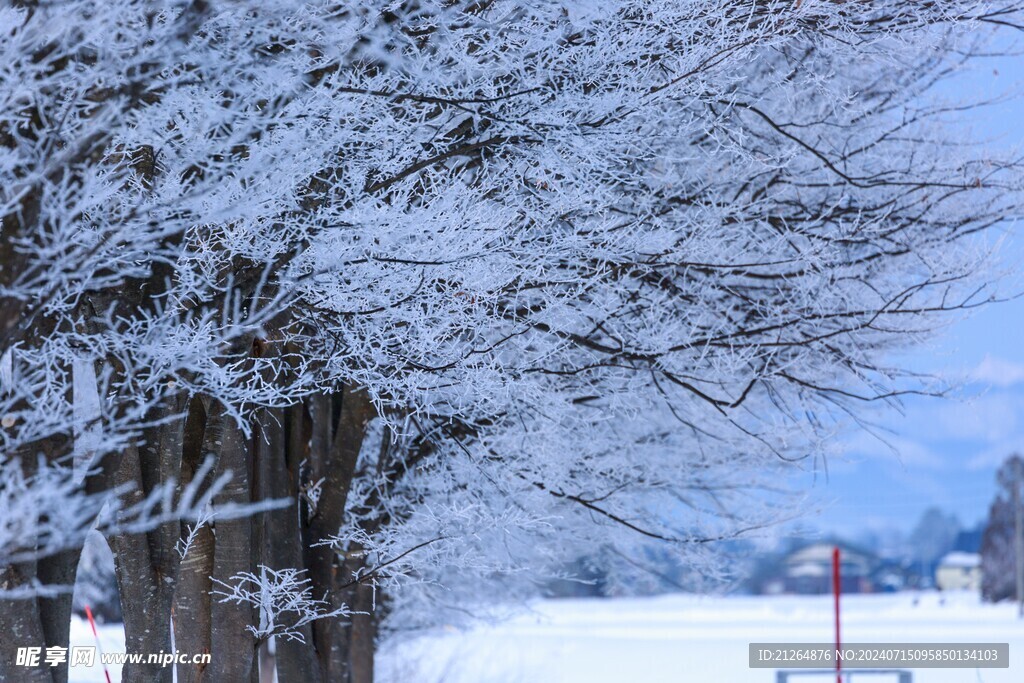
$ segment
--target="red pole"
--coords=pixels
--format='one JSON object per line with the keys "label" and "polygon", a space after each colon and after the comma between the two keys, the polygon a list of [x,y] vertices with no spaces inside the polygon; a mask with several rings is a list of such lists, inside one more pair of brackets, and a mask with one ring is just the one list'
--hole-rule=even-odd
{"label": "red pole", "polygon": [[94,618],[89,605],[85,605],[85,612],[96,642],[107,683],[111,683],[111,677],[106,664],[103,660],[103,652]]}
{"label": "red pole", "polygon": [[840,550],[838,546],[834,546],[832,557],[834,604],[835,628],[836,664],[837,683],[842,683],[841,673],[840,640],[840,595],[841,591],[840,554]]}

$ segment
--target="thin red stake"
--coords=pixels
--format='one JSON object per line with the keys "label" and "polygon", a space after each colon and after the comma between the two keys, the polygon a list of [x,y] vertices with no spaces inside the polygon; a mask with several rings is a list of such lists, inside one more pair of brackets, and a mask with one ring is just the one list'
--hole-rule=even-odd
{"label": "thin red stake", "polygon": [[841,670],[841,663],[840,648],[841,644],[840,637],[840,595],[841,591],[840,550],[836,545],[833,550],[832,559],[835,624],[836,664],[837,683],[842,683]]}
{"label": "thin red stake", "polygon": [[100,656],[101,664],[103,668],[107,683],[112,683],[111,677],[105,662],[103,660],[103,652],[94,618],[89,606],[85,604],[85,612],[95,638]]}

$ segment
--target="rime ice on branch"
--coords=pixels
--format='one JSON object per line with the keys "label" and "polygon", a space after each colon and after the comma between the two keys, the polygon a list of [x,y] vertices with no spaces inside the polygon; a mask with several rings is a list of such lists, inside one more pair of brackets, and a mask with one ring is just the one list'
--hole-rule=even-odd
{"label": "rime ice on branch", "polygon": [[[180,522],[160,513],[108,531],[117,559],[130,650],[170,650],[170,615],[190,626],[175,633],[179,650],[215,651],[210,671],[179,671],[179,679],[246,680],[265,628],[253,621],[251,600],[211,601],[212,586],[277,575],[271,595],[310,595],[329,603],[303,614],[352,614],[350,626],[328,618],[305,621],[278,659],[286,680],[320,680],[364,670],[354,642],[371,642],[374,623],[361,606],[383,589],[392,626],[414,625],[487,594],[497,573],[524,590],[583,554],[615,576],[643,571],[641,544],[664,544],[697,571],[710,570],[716,541],[736,537],[786,515],[773,494],[786,468],[816,461],[836,432],[871,406],[929,386],[890,364],[891,352],[925,337],[944,321],[993,298],[987,229],[1020,212],[1020,176],[1015,153],[970,144],[953,124],[962,102],[943,102],[934,86],[973,62],[992,26],[1016,27],[1016,7],[975,3],[677,0],[586,2],[296,2],[71,0],[0,8],[0,495],[21,518],[0,517],[3,586],[29,595],[37,585],[71,585],[78,544],[106,501],[130,511],[158,497],[163,510],[179,511],[182,491],[202,492],[217,510],[284,499],[285,511]],[[68,598],[0,610],[0,627],[57,646],[66,639]],[[125,681],[151,674],[128,666]]]}

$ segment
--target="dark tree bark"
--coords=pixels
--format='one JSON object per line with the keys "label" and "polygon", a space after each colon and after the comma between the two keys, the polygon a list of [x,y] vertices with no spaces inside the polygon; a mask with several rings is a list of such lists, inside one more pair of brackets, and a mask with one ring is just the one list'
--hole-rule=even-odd
{"label": "dark tree bark", "polygon": [[[115,559],[125,625],[126,653],[145,653],[172,652],[171,621],[170,617],[180,560],[176,547],[180,534],[180,522],[166,521],[147,533],[114,535],[110,540]],[[134,503],[164,485],[180,486],[185,419],[182,415],[186,408],[185,396],[179,395],[169,399],[153,412],[153,420],[159,424],[144,430],[140,447],[128,449],[122,460],[117,483],[134,484],[126,502]],[[145,663],[126,663],[121,671],[124,683],[163,682],[172,681],[172,667]]]}
{"label": "dark tree bark", "polygon": [[[23,680],[28,682],[65,683],[68,679],[68,663],[56,666],[25,667],[17,665],[17,650],[23,647],[38,647],[45,654],[46,647],[68,647],[72,596],[69,592],[47,597],[33,597],[22,599],[0,599],[0,680]],[[20,588],[29,588],[36,582],[51,586],[69,586],[74,584],[81,549],[69,549],[50,555],[0,567],[0,590],[15,591]],[[36,469],[36,456],[41,454],[52,463],[69,453],[69,440],[63,437],[52,437],[21,453],[21,466],[25,476],[32,476]]]}
{"label": "dark tree bark", "polygon": [[[274,411],[263,426],[268,445],[266,463],[270,498],[291,500],[289,506],[266,513],[266,538],[267,565],[275,569],[303,567],[301,538],[299,518],[307,513],[299,501],[299,465],[308,454],[309,426],[304,406],[300,404],[283,411]],[[304,642],[288,639],[277,639],[276,644],[276,667],[279,680],[318,683],[323,680],[313,644],[312,627],[308,625],[300,629]]]}
{"label": "dark tree bark", "polygon": [[[70,637],[70,624],[73,594],[69,592],[50,597],[38,597],[38,604],[44,639],[48,646],[56,645],[66,647]],[[66,550],[40,559],[38,563],[38,576],[43,585],[66,586],[74,586],[81,552],[80,548]],[[52,669],[53,680],[59,683],[67,682],[69,675],[69,663],[65,660]]]}
{"label": "dark tree bark", "polygon": [[375,588],[371,583],[356,583],[352,608],[354,613],[352,617],[348,647],[349,659],[349,683],[374,683],[374,661],[376,637],[376,609],[374,592]]}
{"label": "dark tree bark", "polygon": [[[152,565],[147,533],[113,535],[109,540],[113,552],[123,614],[125,634],[125,651],[129,653],[144,653],[170,650],[169,620],[159,618],[166,615],[162,599],[166,590],[161,590],[156,571]],[[160,667],[141,663],[126,662],[121,670],[124,683],[141,683],[145,681],[171,681],[170,676],[160,671]],[[119,471],[118,483],[137,483],[141,481],[138,450],[132,447],[122,459],[122,465]],[[127,505],[135,503],[144,496],[140,485],[123,496]]]}
{"label": "dark tree bark", "polygon": [[[45,647],[46,643],[38,604],[36,598],[14,600],[8,599],[0,600],[0,633],[4,634],[0,640],[0,681],[25,681],[25,683],[54,683],[54,679],[48,668],[18,666],[16,660],[18,647]],[[34,561],[9,566],[0,570],[0,589],[11,590],[30,584],[36,573],[36,567]]]}
{"label": "dark tree bark", "polygon": [[[253,634],[245,628],[254,622],[253,608],[249,604],[212,600],[210,604],[211,624],[210,646],[211,659],[206,676],[212,681],[245,681],[249,679],[254,661],[256,643]],[[241,430],[218,404],[211,407],[207,425],[208,441],[219,449],[218,472],[230,472],[232,478],[214,498],[215,506],[230,503],[244,505],[250,502],[250,470],[249,445]],[[252,571],[252,517],[246,516],[233,519],[215,520],[215,532],[213,578],[224,583],[232,583],[231,577],[237,574]]]}
{"label": "dark tree bark", "polygon": [[[67,647],[69,640],[73,596],[70,591],[50,597],[39,597],[37,600],[44,639],[47,646]],[[39,559],[37,565],[38,580],[44,585],[57,586],[74,586],[81,548],[72,548]],[[44,454],[50,462],[59,461],[71,451],[71,440],[63,437],[48,438],[42,445]],[[67,662],[62,662],[53,668],[51,673],[56,683],[63,683],[68,680],[69,670]]]}
{"label": "dark tree bark", "polygon": [[[333,433],[329,428],[326,401],[320,401],[312,412],[313,423],[312,459],[323,458],[323,465],[313,471],[322,471],[325,479],[317,508],[309,524],[307,538],[314,543],[336,534],[342,525],[348,495],[368,424],[373,415],[373,406],[365,392],[347,387],[339,394],[340,404]],[[344,680],[347,668],[347,653],[344,648],[344,634],[337,621],[332,619],[322,619],[313,623],[314,640],[324,681]],[[307,547],[307,564],[315,596],[327,595],[332,609],[342,606],[337,590],[339,583],[339,566],[335,549],[329,546]],[[325,449],[317,437],[323,438],[322,430],[327,428],[332,437],[329,448]]]}
{"label": "dark tree bark", "polygon": [[[180,563],[173,607],[173,620],[176,650],[193,655],[211,652],[210,635],[210,577],[213,571],[214,536],[211,527],[203,524],[196,532],[189,549]],[[186,485],[193,481],[207,453],[216,453],[215,446],[207,440],[207,412],[204,402],[193,398],[185,428],[182,464],[182,484]],[[202,680],[205,668],[203,664],[178,665],[178,682],[183,683],[196,683]],[[184,539],[187,535],[187,530],[183,526],[181,534]],[[214,430],[210,431],[211,435],[217,431],[216,424]]]}
{"label": "dark tree bark", "polygon": [[[174,602],[173,616],[176,650],[191,654],[211,653],[211,629],[210,592],[212,585],[210,579],[213,569],[214,537],[210,526],[203,526],[198,531],[187,554],[181,564]],[[203,676],[206,666],[202,664],[178,665],[178,682],[183,683],[197,683],[204,680]]]}

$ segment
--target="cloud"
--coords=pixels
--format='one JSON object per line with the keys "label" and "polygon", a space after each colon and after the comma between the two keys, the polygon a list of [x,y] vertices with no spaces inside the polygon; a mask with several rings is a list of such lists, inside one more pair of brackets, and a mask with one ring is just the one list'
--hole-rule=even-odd
{"label": "cloud", "polygon": [[1010,438],[1020,433],[1020,416],[1024,415],[1024,396],[1012,391],[991,393],[964,401],[948,401],[934,407],[930,414],[921,416],[914,426],[918,435],[931,440],[950,439],[975,442],[979,444],[993,444]]}
{"label": "cloud", "polygon": [[986,355],[979,365],[969,373],[969,381],[1005,388],[1019,384],[1024,383],[1024,364],[1019,363],[990,355]]}
{"label": "cloud", "polygon": [[993,444],[986,448],[977,452],[967,461],[966,466],[968,470],[985,470],[998,468],[1008,456],[1014,453],[1024,453],[1024,435],[1018,435],[1012,438]]}
{"label": "cloud", "polygon": [[943,469],[946,464],[945,459],[926,444],[902,434],[881,433],[877,436],[859,430],[844,441],[844,453],[849,456],[881,460],[901,470],[912,468]]}

